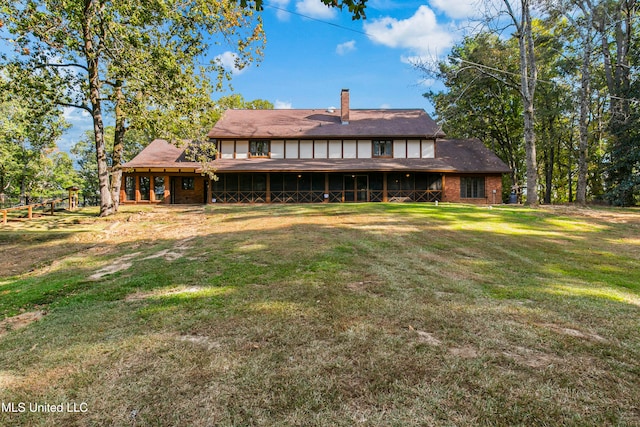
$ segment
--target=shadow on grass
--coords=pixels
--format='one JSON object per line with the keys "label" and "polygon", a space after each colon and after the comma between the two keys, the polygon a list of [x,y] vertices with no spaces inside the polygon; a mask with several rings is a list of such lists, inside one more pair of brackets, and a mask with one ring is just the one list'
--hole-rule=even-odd
{"label": "shadow on grass", "polygon": [[[206,208],[203,231],[188,239],[156,239],[118,246],[100,242],[106,249],[29,276],[0,281],[1,313],[44,306],[51,312],[41,323],[2,338],[0,360],[4,370],[52,379],[38,390],[27,385],[9,387],[11,398],[27,401],[37,395],[52,401],[70,395],[89,400],[94,410],[89,419],[123,425],[135,410],[141,422],[153,424],[260,424],[301,425],[313,413],[318,425],[350,425],[362,419],[377,425],[446,424],[456,419],[461,424],[592,424],[621,424],[638,421],[634,400],[638,390],[638,305],[640,274],[634,267],[639,260],[601,237],[620,232],[614,224],[572,228],[572,221],[541,212],[463,207],[382,204],[332,207],[283,206]],[[114,264],[122,267],[93,280],[87,278]],[[507,231],[485,227],[488,220],[496,227],[506,223]],[[74,374],[55,377],[57,370],[69,369]],[[178,422],[171,407],[183,408]],[[241,226],[228,231],[225,222]]]}

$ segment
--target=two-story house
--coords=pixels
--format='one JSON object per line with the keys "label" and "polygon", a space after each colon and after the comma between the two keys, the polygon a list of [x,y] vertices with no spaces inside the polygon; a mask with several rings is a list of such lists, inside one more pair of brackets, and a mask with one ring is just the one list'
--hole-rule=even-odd
{"label": "two-story house", "polygon": [[435,122],[421,109],[349,109],[349,90],[342,90],[340,109],[246,110],[227,110],[207,136],[217,144],[217,158],[211,161],[219,180],[213,182],[201,174],[200,164],[186,161],[183,150],[162,140],[155,140],[135,158],[126,164],[121,197],[122,203],[315,203],[408,201],[423,202],[444,201],[494,204],[502,201],[502,174],[509,172],[509,168],[479,140],[448,140]]}

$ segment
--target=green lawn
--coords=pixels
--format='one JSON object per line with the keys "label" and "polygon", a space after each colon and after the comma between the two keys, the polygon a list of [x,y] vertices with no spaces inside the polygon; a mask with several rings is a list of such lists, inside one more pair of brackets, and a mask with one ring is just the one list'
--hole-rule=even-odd
{"label": "green lawn", "polygon": [[[513,425],[640,426],[640,213],[637,209],[484,207],[440,204],[346,204],[342,205],[277,205],[190,207],[123,207],[115,217],[99,218],[90,210],[0,224],[0,425],[210,426],[215,425],[409,426],[414,425]],[[64,413],[30,410],[30,404],[64,405]]]}

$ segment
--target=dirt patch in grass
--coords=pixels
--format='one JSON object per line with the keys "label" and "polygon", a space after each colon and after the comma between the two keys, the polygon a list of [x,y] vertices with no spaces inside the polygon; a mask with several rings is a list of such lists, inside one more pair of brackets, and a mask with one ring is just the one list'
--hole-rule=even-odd
{"label": "dirt patch in grass", "polygon": [[534,368],[542,368],[554,365],[559,365],[563,363],[563,359],[557,356],[534,350],[520,346],[516,346],[512,350],[503,352],[503,355],[521,364]]}
{"label": "dirt patch in grass", "polygon": [[543,327],[560,334],[577,338],[589,340],[597,342],[605,343],[609,340],[595,333],[589,332],[585,332],[575,329],[561,326],[553,324],[540,324],[539,326]]}
{"label": "dirt patch in grass", "polygon": [[22,313],[18,315],[6,318],[0,321],[0,337],[10,331],[15,330],[21,329],[29,325],[42,319],[46,315],[46,311],[37,311],[33,312],[28,312]]}
{"label": "dirt patch in grass", "polygon": [[96,281],[101,279],[106,276],[125,270],[129,269],[133,264],[132,260],[140,254],[140,252],[125,255],[115,260],[108,265],[98,270],[93,274],[88,277],[88,279]]}

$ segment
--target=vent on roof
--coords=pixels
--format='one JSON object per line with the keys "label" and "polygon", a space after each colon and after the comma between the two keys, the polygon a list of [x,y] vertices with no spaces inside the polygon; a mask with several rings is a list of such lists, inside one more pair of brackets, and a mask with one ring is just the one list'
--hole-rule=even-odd
{"label": "vent on roof", "polygon": [[326,111],[326,112],[330,113],[334,113],[336,109],[335,107],[331,106],[332,107],[328,107]]}

